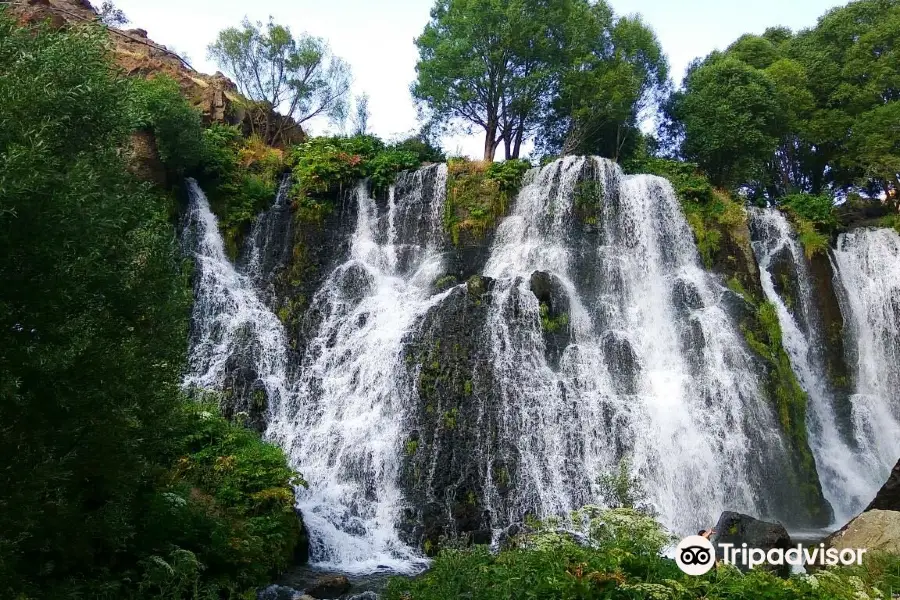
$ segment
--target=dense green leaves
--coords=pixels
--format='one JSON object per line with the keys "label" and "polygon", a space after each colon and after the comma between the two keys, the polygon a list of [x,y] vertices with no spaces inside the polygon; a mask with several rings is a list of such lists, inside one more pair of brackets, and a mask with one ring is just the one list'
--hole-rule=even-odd
{"label": "dense green leaves", "polygon": [[251,121],[255,127],[259,124],[258,134],[266,141],[279,139],[285,122],[271,118],[271,110],[281,111],[299,124],[317,116],[346,111],[346,96],[350,86],[350,70],[346,62],[332,54],[325,40],[304,34],[295,37],[288,27],[270,21],[265,25],[245,19],[239,28],[229,28],[220,32],[216,41],[208,47],[210,57],[235,81],[243,94],[258,104],[250,108],[259,114]]}
{"label": "dense green leaves", "polygon": [[[21,599],[66,598],[227,598],[242,595],[291,559],[299,534],[290,488],[291,474],[280,451],[208,410],[186,405],[179,388],[186,350],[190,289],[169,216],[173,201],[164,191],[136,181],[126,167],[123,151],[135,125],[154,129],[167,165],[174,171],[186,169],[199,153],[210,171],[224,176],[233,158],[221,144],[205,144],[198,153],[199,119],[166,79],[133,85],[112,67],[103,29],[93,26],[54,31],[44,27],[19,28],[0,10],[0,194],[0,432],[0,597]],[[233,132],[216,130],[208,136],[226,138]]]}
{"label": "dense green leaves", "polygon": [[[445,548],[434,560],[430,570],[416,579],[392,578],[384,593],[385,600],[444,600],[452,598],[468,598],[474,600],[517,600],[526,598],[537,600],[758,600],[762,599],[851,600],[862,598],[891,598],[900,583],[900,563],[895,555],[872,555],[863,567],[847,567],[818,572],[812,576],[795,575],[785,580],[759,568],[743,575],[736,567],[721,564],[699,578],[681,573],[674,560],[662,557],[661,552],[672,540],[652,518],[629,509],[600,510],[594,506],[575,512],[566,530],[557,529],[556,523],[537,524],[536,531],[511,540],[498,554],[493,554],[484,546]],[[585,533],[588,543],[579,543],[570,531],[573,526]]]}
{"label": "dense green leaves", "polygon": [[178,372],[184,358],[188,290],[182,279],[165,197],[132,180],[116,150],[129,134],[129,86],[112,71],[101,30],[79,29],[56,33],[18,29],[0,14],[0,156],[0,347],[0,419],[4,431],[0,438],[0,545],[5,545],[0,573],[34,581],[61,581],[98,567],[113,564],[131,548],[141,491],[169,445],[167,434],[177,397]]}
{"label": "dense green leaves", "polygon": [[178,175],[197,166],[201,156],[202,128],[200,113],[190,105],[182,94],[176,82],[167,76],[160,76],[150,80],[135,80],[131,82],[133,89],[132,104],[134,112],[134,120],[133,127],[150,129],[154,134],[160,158],[170,172]]}
{"label": "dense green leaves", "polygon": [[431,21],[416,41],[419,50],[418,77],[412,91],[438,121],[480,128],[485,132],[484,160],[492,160],[497,146],[503,142],[506,158],[518,158],[523,142],[540,128],[544,153],[596,152],[618,157],[626,144],[634,144],[638,112],[667,81],[667,64],[654,34],[637,17],[615,18],[606,2],[591,3],[581,0],[547,3],[534,0],[439,0],[432,10]]}
{"label": "dense green leaves", "polygon": [[426,143],[414,138],[397,144],[387,145],[377,137],[369,135],[357,135],[350,137],[324,137],[314,138],[293,148],[291,159],[296,183],[296,194],[319,196],[336,193],[365,178],[370,178],[372,187],[376,191],[385,191],[400,171],[418,168],[422,162],[434,157],[440,158],[439,154]]}
{"label": "dense green leaves", "polygon": [[723,53],[715,52],[693,66],[685,78],[683,90],[674,95],[666,110],[685,158],[698,162],[717,185],[746,188],[751,194],[772,199],[797,192],[830,193],[858,190],[872,196],[896,194],[900,181],[900,62],[896,33],[900,24],[900,3],[896,0],[857,0],[823,15],[816,27],[794,34],[783,28],[770,29],[762,36],[744,35]]}

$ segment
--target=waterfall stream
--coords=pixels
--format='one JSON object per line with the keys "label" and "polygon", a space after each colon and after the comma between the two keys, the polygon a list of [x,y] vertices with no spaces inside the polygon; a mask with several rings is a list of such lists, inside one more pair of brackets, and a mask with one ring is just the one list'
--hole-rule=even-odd
{"label": "waterfall stream", "polygon": [[[770,209],[751,209],[751,227],[754,239],[752,244],[760,269],[760,280],[767,299],[775,306],[783,336],[783,344],[799,382],[808,396],[807,429],[824,493],[835,510],[835,522],[842,524],[859,512],[885,479],[880,460],[876,467],[840,434],[834,405],[835,397],[829,385],[823,354],[822,326],[813,301],[813,289],[810,272],[802,249],[790,224],[780,210]],[[776,291],[776,271],[780,267],[785,278],[790,277],[794,286],[796,296],[787,300]]]}
{"label": "waterfall stream", "polygon": [[404,370],[402,341],[416,322],[441,296],[431,294],[431,285],[444,271],[439,247],[447,171],[444,164],[401,175],[390,189],[387,210],[381,215],[364,182],[356,187],[357,221],[348,260],[333,270],[311,304],[322,320],[315,337],[309,344],[289,400],[278,405],[270,423],[269,434],[280,442],[310,484],[309,490],[299,490],[298,501],[311,534],[311,556],[320,564],[365,572],[383,565],[398,570],[414,568],[417,554],[399,540],[395,526],[400,517],[402,494],[396,483],[402,450],[402,416],[408,411],[412,390],[400,382]]}
{"label": "waterfall stream", "polygon": [[[761,466],[777,464],[784,449],[772,417],[760,392],[760,385],[738,332],[720,303],[726,290],[702,269],[689,229],[669,182],[654,176],[624,176],[615,164],[602,159],[568,157],[530,174],[509,217],[501,224],[484,274],[497,279],[488,333],[501,395],[502,433],[506,445],[517,449],[519,465],[509,501],[490,506],[502,524],[532,510],[544,515],[559,514],[599,500],[596,479],[628,456],[663,524],[683,534],[714,522],[723,507],[764,515],[757,492],[766,476]],[[558,370],[547,362],[540,303],[527,287],[534,271],[547,272],[559,282],[561,294],[568,297],[571,342],[563,353]],[[576,216],[587,192],[584,179],[601,187],[595,233],[580,233]]]}
{"label": "waterfall stream", "polygon": [[[283,325],[271,309],[278,272],[291,257],[290,180],[284,179],[272,207],[257,218],[236,267],[227,257],[217,223],[202,190],[192,180],[183,242],[196,259],[195,290],[187,386],[224,390],[239,373],[266,394],[265,436],[279,443],[310,486],[296,491],[309,536],[313,565],[350,572],[416,571],[425,561],[407,538],[412,511],[408,442],[413,428],[427,425],[429,419],[413,417],[425,409],[409,344],[439,344],[440,339],[419,339],[427,321],[430,334],[440,330],[442,311],[472,305],[480,320],[468,339],[478,340],[478,378],[466,373],[464,409],[477,428],[473,454],[451,458],[475,466],[465,477],[479,494],[476,521],[497,528],[531,514],[547,516],[610,500],[600,480],[626,460],[662,523],[679,534],[711,525],[725,508],[768,518],[791,512],[792,490],[778,485],[791,470],[791,452],[765,393],[762,369],[744,342],[735,312],[743,301],[702,267],[689,226],[669,182],[656,176],[625,176],[615,163],[598,158],[568,157],[529,171],[507,217],[501,220],[482,271],[487,287],[476,303],[468,286],[434,285],[451,270],[444,220],[448,166],[436,165],[401,174],[385,196],[374,197],[365,181],[350,192],[356,221],[325,272],[304,316],[302,344],[292,351]],[[857,358],[857,393],[852,397],[857,446],[845,441],[836,423],[832,395],[824,379],[807,270],[799,246],[782,216],[770,210],[753,213],[756,251],[765,295],[776,306],[791,364],[810,398],[809,427],[812,447],[827,496],[843,517],[854,511],[891,467],[900,449],[897,391],[900,387],[900,237],[886,230],[859,230],[841,236],[834,258],[843,292],[841,301]],[[796,271],[801,292],[791,308],[776,291],[771,267],[776,256],[787,259]],[[497,481],[497,465],[504,465],[503,482]],[[425,465],[430,478],[439,465]]]}
{"label": "waterfall stream", "polygon": [[216,219],[203,192],[194,180],[188,180],[190,202],[183,239],[195,259],[194,287],[195,297],[191,321],[192,327],[189,354],[189,371],[185,381],[186,385],[209,389],[220,389],[236,358],[251,367],[264,386],[270,401],[277,401],[287,395],[288,344],[281,322],[261,300],[250,276],[238,272],[227,257]]}
{"label": "waterfall stream", "polygon": [[833,255],[834,265],[840,285],[839,298],[845,321],[846,340],[850,348],[851,364],[854,373],[855,391],[851,399],[854,436],[869,472],[867,478],[876,483],[869,493],[871,497],[885,479],[900,455],[900,235],[892,229],[863,228],[840,234]]}

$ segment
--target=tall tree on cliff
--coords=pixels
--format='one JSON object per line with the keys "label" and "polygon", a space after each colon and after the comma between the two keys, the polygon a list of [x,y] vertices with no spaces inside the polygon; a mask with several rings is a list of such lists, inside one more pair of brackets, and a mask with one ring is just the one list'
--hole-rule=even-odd
{"label": "tall tree on cliff", "polygon": [[581,4],[573,15],[574,19],[567,31],[565,53],[552,89],[552,99],[541,123],[539,146],[545,154],[596,154],[619,160],[635,151],[641,138],[638,126],[641,113],[656,106],[668,90],[668,63],[654,32],[636,16],[616,18],[610,7],[602,0],[593,5]]}
{"label": "tall tree on cliff", "polygon": [[278,111],[301,124],[315,117],[335,114],[346,103],[351,81],[350,68],[344,60],[333,55],[325,40],[304,34],[295,37],[288,27],[276,24],[270,19],[268,23],[252,22],[245,18],[240,28],[229,28],[220,32],[215,42],[208,47],[210,58],[215,61],[224,72],[235,80],[241,93],[255,102],[253,123],[254,131],[268,141],[279,139],[285,126],[284,120],[274,118],[272,111]]}
{"label": "tall tree on cliff", "polygon": [[[416,41],[419,51],[418,76],[411,92],[440,122],[462,124],[464,128],[480,128],[485,132],[484,159],[491,160],[502,141],[506,158],[518,158],[524,140],[540,128],[545,153],[593,151],[617,157],[635,124],[641,107],[666,85],[668,67],[654,34],[637,18],[616,19],[606,2],[591,3],[585,0],[439,0],[431,12],[431,21]],[[613,132],[611,143],[603,142]]]}
{"label": "tall tree on cliff", "polygon": [[681,140],[680,151],[685,158],[697,162],[718,185],[748,188],[773,199],[791,193],[863,189],[874,196],[895,194],[900,185],[900,52],[896,33],[900,27],[900,0],[860,0],[827,12],[815,27],[795,35],[783,28],[772,28],[760,36],[744,35],[723,52],[715,52],[695,63],[686,75],[681,92],[674,94],[666,110]]}
{"label": "tall tree on cliff", "polygon": [[559,2],[549,6],[538,0],[438,0],[431,12],[431,20],[416,41],[418,47],[417,80],[412,87],[413,96],[427,107],[435,121],[462,124],[464,129],[479,128],[485,132],[484,160],[493,160],[497,147],[504,141],[507,159],[518,157],[522,143],[537,124],[563,39],[560,33],[568,10],[576,0]]}

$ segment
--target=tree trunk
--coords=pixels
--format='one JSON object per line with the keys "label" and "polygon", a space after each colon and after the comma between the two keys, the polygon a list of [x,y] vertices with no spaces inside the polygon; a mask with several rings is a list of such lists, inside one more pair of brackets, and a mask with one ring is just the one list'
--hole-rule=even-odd
{"label": "tree trunk", "polygon": [[495,136],[497,127],[494,123],[492,127],[490,123],[486,130],[484,149],[484,160],[490,162],[494,161],[494,157],[499,140]]}

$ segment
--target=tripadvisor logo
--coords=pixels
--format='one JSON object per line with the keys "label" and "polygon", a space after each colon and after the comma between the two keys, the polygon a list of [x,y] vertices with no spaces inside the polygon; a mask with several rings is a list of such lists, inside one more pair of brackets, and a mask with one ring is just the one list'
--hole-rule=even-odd
{"label": "tripadvisor logo", "polygon": [[[778,548],[767,550],[756,548],[749,548],[746,543],[738,547],[730,543],[718,544],[724,564],[741,565],[751,569],[764,564],[777,566],[788,565],[796,566],[811,565],[831,566],[842,565],[861,565],[866,549],[846,549],[826,548],[823,543],[816,547],[805,547],[801,544],[789,549]],[[693,535],[682,539],[676,547],[675,560],[679,568],[688,575],[703,575],[712,569],[716,562],[716,549],[710,540],[701,535]]]}
{"label": "tripadvisor logo", "polygon": [[708,538],[698,535],[693,535],[682,539],[676,547],[675,556],[676,563],[681,570],[687,574],[697,576],[705,574],[714,566],[716,557],[715,548]]}

